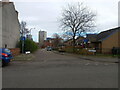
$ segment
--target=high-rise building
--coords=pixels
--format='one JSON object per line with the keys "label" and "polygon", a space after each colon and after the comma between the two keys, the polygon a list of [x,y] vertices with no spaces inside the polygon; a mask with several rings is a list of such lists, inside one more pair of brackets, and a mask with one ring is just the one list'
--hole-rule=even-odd
{"label": "high-rise building", "polygon": [[39,31],[39,42],[40,46],[44,45],[44,41],[46,40],[47,36],[47,32],[45,31]]}

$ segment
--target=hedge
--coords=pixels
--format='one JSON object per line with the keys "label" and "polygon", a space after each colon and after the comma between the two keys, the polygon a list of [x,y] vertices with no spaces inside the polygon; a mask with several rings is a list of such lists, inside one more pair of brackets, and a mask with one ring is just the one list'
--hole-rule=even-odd
{"label": "hedge", "polygon": [[[24,54],[26,51],[30,51],[32,53],[38,49],[38,45],[33,41],[29,39],[26,39],[24,42]],[[22,53],[22,41],[19,41],[17,47],[19,47]]]}

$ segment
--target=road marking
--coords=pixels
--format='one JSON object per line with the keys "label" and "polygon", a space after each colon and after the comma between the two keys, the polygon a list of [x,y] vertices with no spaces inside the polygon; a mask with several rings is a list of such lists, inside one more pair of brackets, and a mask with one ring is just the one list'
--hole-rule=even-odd
{"label": "road marking", "polygon": [[98,65],[98,63],[95,63],[95,65]]}
{"label": "road marking", "polygon": [[103,65],[107,65],[109,64],[105,64]]}
{"label": "road marking", "polygon": [[88,63],[84,65],[89,65],[91,63]]}

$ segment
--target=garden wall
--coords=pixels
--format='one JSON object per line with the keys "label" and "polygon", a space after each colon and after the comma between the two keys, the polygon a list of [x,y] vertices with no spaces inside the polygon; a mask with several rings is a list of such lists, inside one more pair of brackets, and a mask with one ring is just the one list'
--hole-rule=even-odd
{"label": "garden wall", "polygon": [[20,48],[10,48],[11,51],[13,56],[16,56],[20,54]]}

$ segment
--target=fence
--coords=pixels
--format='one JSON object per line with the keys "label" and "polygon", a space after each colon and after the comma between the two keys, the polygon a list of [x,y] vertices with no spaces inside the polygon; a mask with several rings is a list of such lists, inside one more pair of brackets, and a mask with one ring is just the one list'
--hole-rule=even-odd
{"label": "fence", "polygon": [[[111,54],[116,55],[120,55],[120,48],[111,48],[113,49],[109,48],[85,48],[79,47],[75,47],[75,53],[89,55],[102,54],[109,55],[113,55]],[[68,46],[70,47],[65,47],[65,51],[68,52],[73,52],[73,47],[71,46],[72,47]]]}

